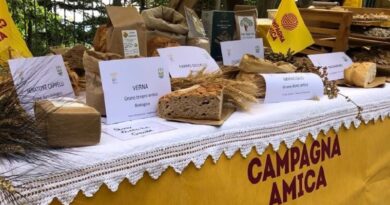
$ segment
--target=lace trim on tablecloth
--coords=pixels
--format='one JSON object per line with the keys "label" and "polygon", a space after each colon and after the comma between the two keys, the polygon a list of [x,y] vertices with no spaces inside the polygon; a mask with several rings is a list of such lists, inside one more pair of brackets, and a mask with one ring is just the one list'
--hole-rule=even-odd
{"label": "lace trim on tablecloth", "polygon": [[[215,133],[211,135],[204,136],[185,142],[157,148],[150,151],[121,157],[114,160],[110,160],[86,167],[65,172],[51,174],[45,177],[23,182],[23,187],[29,187],[29,189],[23,190],[22,194],[31,200],[28,204],[48,204],[56,197],[64,204],[70,204],[80,190],[88,197],[92,197],[104,183],[113,192],[117,191],[119,184],[126,178],[131,184],[135,185],[143,176],[146,171],[153,179],[157,179],[168,167],[172,167],[177,173],[181,174],[186,167],[192,162],[199,170],[209,155],[216,164],[223,152],[229,158],[239,151],[243,157],[247,157],[253,148],[261,155],[270,144],[276,152],[283,141],[289,149],[297,139],[304,143],[309,133],[315,140],[320,132],[326,133],[333,128],[337,132],[343,126],[348,129],[352,126],[357,128],[362,124],[357,118],[357,108],[352,108],[348,109],[342,109],[294,121],[281,123],[270,126],[264,126],[260,125],[256,126],[243,128],[239,130],[226,130]],[[380,103],[370,104],[363,106],[362,118],[366,124],[373,119],[376,122],[379,119],[383,120],[390,115],[390,102],[385,101]]]}

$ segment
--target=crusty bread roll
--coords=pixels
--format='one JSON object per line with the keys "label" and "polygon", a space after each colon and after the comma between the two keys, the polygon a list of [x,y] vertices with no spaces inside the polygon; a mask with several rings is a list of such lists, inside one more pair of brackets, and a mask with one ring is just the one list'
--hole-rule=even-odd
{"label": "crusty bread roll", "polygon": [[158,114],[161,118],[170,119],[182,119],[207,120],[221,120],[222,116],[223,98],[223,86],[216,84],[210,84],[208,85],[196,85],[189,88],[184,89],[175,91],[160,98],[158,105]]}
{"label": "crusty bread roll", "polygon": [[355,63],[349,67],[349,68],[344,71],[344,76],[346,83],[352,85],[365,88],[366,87],[375,80],[376,74],[376,64],[374,63],[368,62],[364,62],[362,63]]}

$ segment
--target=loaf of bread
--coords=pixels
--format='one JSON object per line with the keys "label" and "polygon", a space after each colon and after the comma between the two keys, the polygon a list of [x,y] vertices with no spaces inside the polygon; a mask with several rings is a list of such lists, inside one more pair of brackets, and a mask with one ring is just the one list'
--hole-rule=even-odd
{"label": "loaf of bread", "polygon": [[44,100],[36,101],[34,108],[35,118],[39,120],[40,124],[38,125],[42,130],[48,142],[48,145],[52,147],[74,147],[95,145],[100,142],[101,130],[101,119],[100,114],[97,110],[82,103],[76,102],[71,99],[60,99],[56,100]]}
{"label": "loaf of bread", "polygon": [[222,116],[223,100],[223,86],[215,84],[209,84],[207,85],[196,85],[189,88],[184,89],[175,91],[160,98],[158,106],[158,114],[161,118],[168,119],[174,119],[179,118],[183,119],[210,120],[221,120]]}
{"label": "loaf of bread", "polygon": [[252,55],[248,54],[244,55],[240,62],[239,67],[240,70],[244,72],[251,73],[290,73],[295,72],[296,68],[292,65],[287,63],[280,64],[275,64],[270,61],[258,58]]}
{"label": "loaf of bread", "polygon": [[368,62],[365,62],[361,63],[355,63],[345,70],[344,73],[345,82],[350,85],[361,87],[365,88],[366,87],[375,80],[376,74],[376,64],[374,63]]}

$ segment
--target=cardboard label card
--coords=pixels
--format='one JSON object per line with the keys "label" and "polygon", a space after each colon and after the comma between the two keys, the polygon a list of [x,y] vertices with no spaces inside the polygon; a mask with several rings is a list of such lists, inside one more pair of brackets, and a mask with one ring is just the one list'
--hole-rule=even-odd
{"label": "cardboard label card", "polygon": [[324,87],[323,83],[321,79],[318,75],[310,73],[293,73],[291,74],[262,74],[265,80],[266,84],[266,94],[264,102],[267,103],[275,103],[289,101],[304,100],[313,99],[317,97],[322,97],[324,93]]}
{"label": "cardboard label card", "polygon": [[192,71],[199,71],[204,68],[206,68],[205,72],[215,72],[221,70],[215,61],[212,57],[211,57],[207,51],[201,48],[190,46],[181,46],[179,47],[174,47],[158,49],[159,55],[163,60],[166,68],[169,68],[170,73],[173,78],[187,77]]}
{"label": "cardboard label card", "polygon": [[104,132],[118,139],[123,141],[128,140],[135,139],[139,137],[143,137],[149,135],[175,130],[176,128],[162,124],[157,122],[151,121],[146,122],[142,121],[143,122],[138,122],[130,121],[132,122],[128,122],[111,125],[104,125],[102,129],[103,131]]}
{"label": "cardboard label card", "polygon": [[337,80],[344,79],[344,70],[351,66],[354,62],[343,52],[338,52],[334,53],[320,54],[312,55],[308,55],[309,58],[315,66],[320,67],[327,67],[328,77],[329,80]]}
{"label": "cardboard label card", "polygon": [[24,58],[9,60],[9,65],[19,99],[23,107],[28,113],[33,114],[34,101],[45,99],[67,97],[74,98],[75,96],[69,77],[67,70],[64,64],[63,58],[59,54],[54,56],[50,56],[31,58]]}
{"label": "cardboard label card", "polygon": [[128,57],[136,56],[140,56],[140,52],[138,38],[137,31],[135,30],[123,30],[122,32],[122,36],[124,51],[125,58]]}
{"label": "cardboard label card", "polygon": [[252,39],[256,38],[256,24],[255,20],[253,16],[237,16],[237,18],[239,25],[240,39]]}
{"label": "cardboard label card", "polygon": [[221,42],[221,46],[223,58],[223,64],[229,66],[235,65],[239,63],[244,54],[251,54],[259,58],[264,58],[264,52],[263,41],[260,37],[260,39],[251,39],[232,41]]}
{"label": "cardboard label card", "polygon": [[107,124],[111,124],[136,119],[151,117],[156,115],[158,101],[160,97],[170,92],[171,92],[170,81],[168,70],[164,67],[160,57],[155,57],[151,58],[141,58],[107,61],[103,61],[99,62],[100,71],[101,75],[105,101],[107,120]]}

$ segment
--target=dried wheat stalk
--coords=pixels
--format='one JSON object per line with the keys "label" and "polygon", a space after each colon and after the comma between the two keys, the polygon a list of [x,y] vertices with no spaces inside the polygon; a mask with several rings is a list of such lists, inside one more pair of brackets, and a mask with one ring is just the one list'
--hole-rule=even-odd
{"label": "dried wheat stalk", "polygon": [[257,102],[256,96],[257,88],[255,84],[248,82],[239,81],[231,79],[226,79],[233,74],[231,73],[225,72],[205,73],[205,69],[200,70],[202,71],[196,72],[191,72],[187,78],[173,78],[171,81],[172,88],[175,92],[175,90],[184,89],[199,84],[218,84],[224,86],[224,94],[227,99],[240,109],[246,110],[250,108],[250,104]]}

